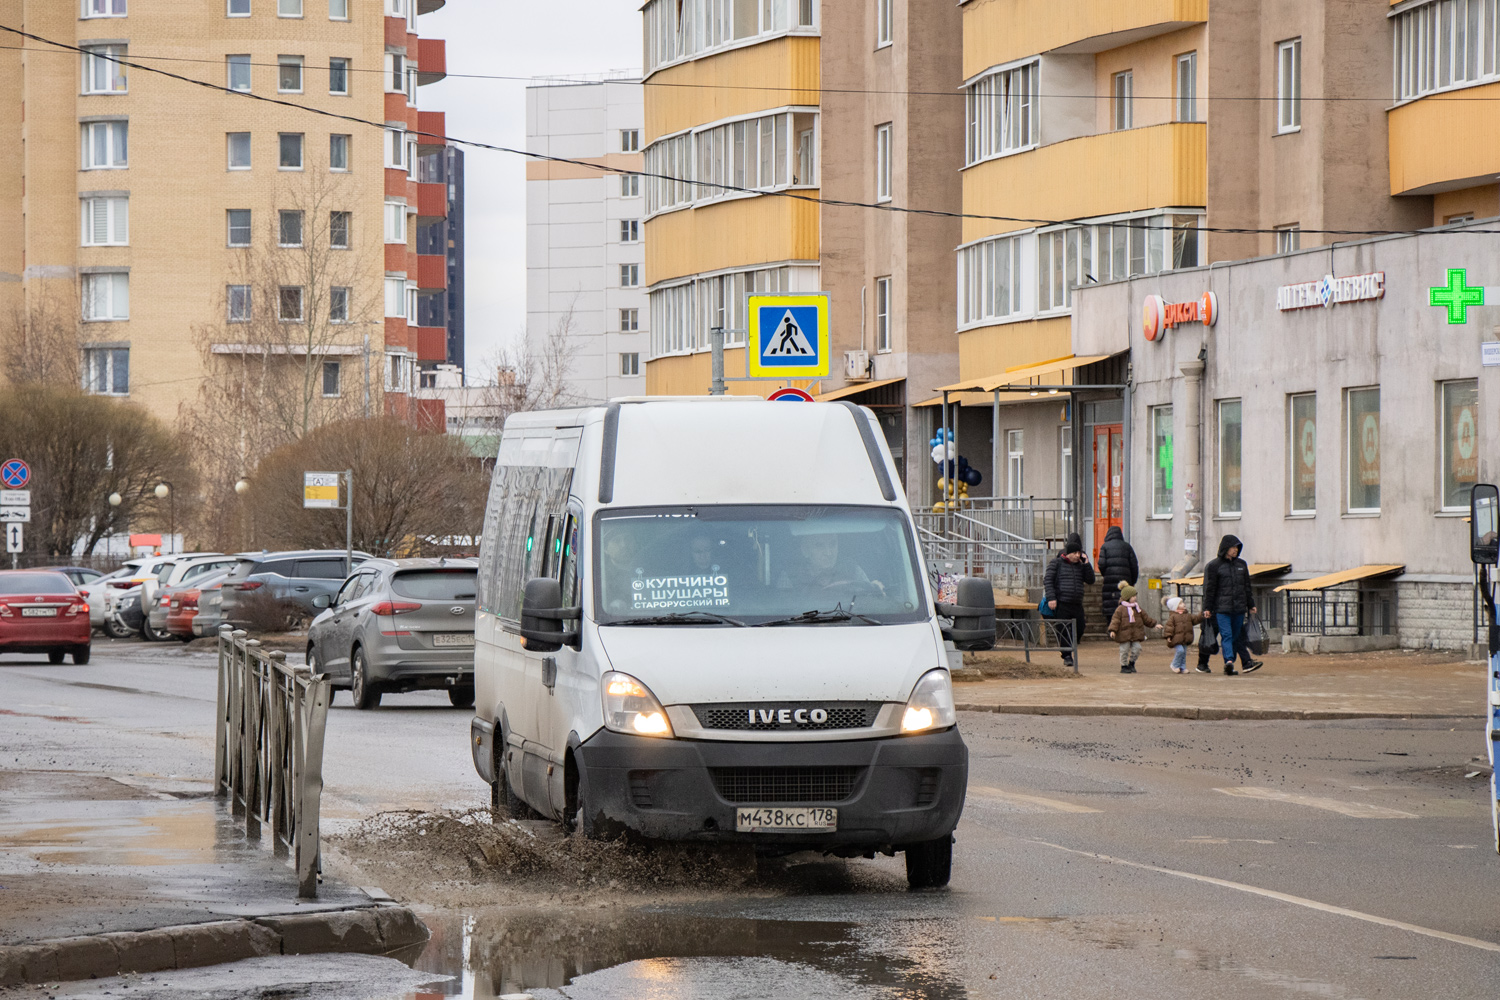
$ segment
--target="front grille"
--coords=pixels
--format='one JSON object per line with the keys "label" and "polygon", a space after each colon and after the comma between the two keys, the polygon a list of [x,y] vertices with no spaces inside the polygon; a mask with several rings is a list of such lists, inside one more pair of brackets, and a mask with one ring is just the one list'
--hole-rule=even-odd
{"label": "front grille", "polygon": [[[799,703],[725,703],[691,706],[700,724],[704,729],[743,731],[811,731],[867,728],[873,725],[882,704],[875,702],[803,702]],[[814,713],[827,713],[821,721],[812,721]],[[787,721],[781,721],[785,712]]]}
{"label": "front grille", "polygon": [[858,766],[824,766],[820,767],[737,767],[709,769],[717,792],[727,801],[738,804],[775,804],[840,802],[851,796],[864,769]]}

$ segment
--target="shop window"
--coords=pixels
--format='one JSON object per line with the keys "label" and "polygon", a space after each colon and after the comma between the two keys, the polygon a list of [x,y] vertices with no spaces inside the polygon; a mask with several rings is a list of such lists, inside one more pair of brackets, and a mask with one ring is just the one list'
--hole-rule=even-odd
{"label": "shop window", "polygon": [[1442,484],[1442,509],[1446,511],[1468,511],[1471,491],[1477,480],[1478,466],[1478,436],[1479,416],[1476,379],[1441,383],[1440,400],[1441,409],[1439,450]]}
{"label": "shop window", "polygon": [[1007,482],[1009,496],[1023,496],[1025,492],[1024,467],[1024,431],[1020,429],[1006,430]]}
{"label": "shop window", "polygon": [[1352,513],[1378,513],[1380,509],[1381,464],[1380,391],[1378,387],[1346,390],[1347,482],[1347,510]]}
{"label": "shop window", "polygon": [[1217,465],[1219,472],[1218,507],[1219,516],[1238,516],[1242,511],[1242,402],[1238,399],[1218,401]]}
{"label": "shop window", "polygon": [[1316,509],[1317,448],[1316,394],[1308,393],[1291,396],[1289,406],[1289,424],[1288,447],[1291,503],[1290,508],[1291,514],[1312,515]]}
{"label": "shop window", "polygon": [[1152,452],[1152,517],[1171,517],[1173,510],[1173,473],[1174,467],[1173,412],[1171,405],[1151,407],[1150,414],[1150,423],[1153,447]]}

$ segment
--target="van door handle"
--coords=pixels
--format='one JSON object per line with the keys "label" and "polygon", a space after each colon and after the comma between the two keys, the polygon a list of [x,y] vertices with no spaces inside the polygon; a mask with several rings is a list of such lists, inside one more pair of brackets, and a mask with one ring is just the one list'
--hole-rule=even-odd
{"label": "van door handle", "polygon": [[298,586],[293,589],[297,592],[307,592],[310,588],[306,586]]}

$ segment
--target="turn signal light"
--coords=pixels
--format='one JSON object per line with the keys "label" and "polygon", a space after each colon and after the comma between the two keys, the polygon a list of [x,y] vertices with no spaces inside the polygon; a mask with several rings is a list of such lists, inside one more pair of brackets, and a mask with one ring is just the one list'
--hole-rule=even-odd
{"label": "turn signal light", "polygon": [[416,611],[422,608],[421,603],[383,601],[372,606],[370,610],[372,614],[379,616],[391,616]]}
{"label": "turn signal light", "polygon": [[86,613],[90,610],[86,602],[78,602],[70,605],[65,613],[70,616],[82,613]]}

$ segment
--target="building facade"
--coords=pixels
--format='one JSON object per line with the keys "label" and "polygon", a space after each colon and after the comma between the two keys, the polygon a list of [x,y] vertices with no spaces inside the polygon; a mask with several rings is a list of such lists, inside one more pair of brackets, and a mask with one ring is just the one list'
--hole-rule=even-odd
{"label": "building facade", "polygon": [[[381,408],[405,415],[419,362],[447,360],[447,329],[418,321],[449,286],[446,240],[419,240],[449,215],[447,186],[438,180],[445,151],[443,113],[418,110],[420,87],[445,76],[445,44],[417,36],[418,14],[444,6],[439,0],[0,0],[0,20],[82,52],[32,42],[0,53],[0,130],[7,138],[0,164],[0,231],[15,235],[0,247],[0,308],[11,317],[11,335],[47,320],[68,332],[67,352],[76,352],[88,391],[131,398],[169,421],[198,402],[205,381],[238,363],[265,361],[278,377],[302,375],[319,406],[335,411]],[[223,89],[206,89],[137,68],[127,62],[179,72]],[[366,125],[312,113],[320,111],[360,119]]]}
{"label": "building facade", "polygon": [[527,165],[527,346],[533,368],[559,382],[560,398],[582,403],[644,393],[644,362],[651,330],[643,279],[645,198],[641,170],[642,93],[638,79],[623,79],[582,84],[538,84],[527,88],[527,151],[579,162],[530,161]]}

